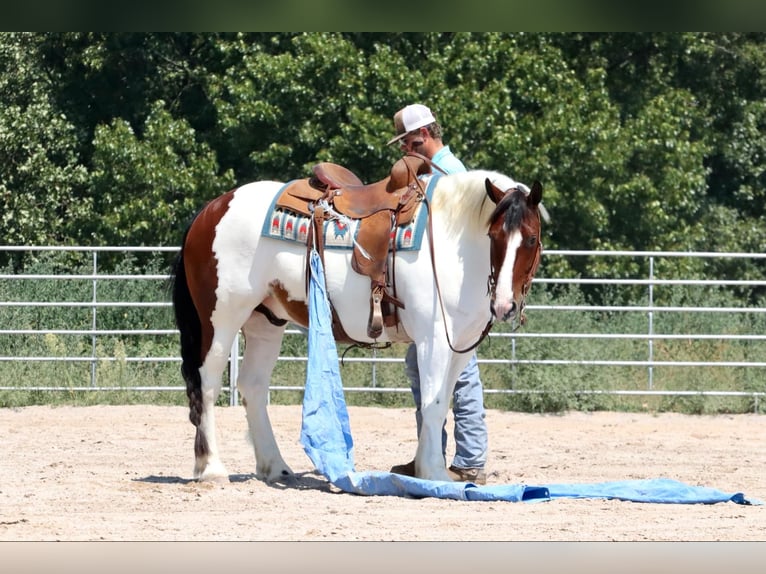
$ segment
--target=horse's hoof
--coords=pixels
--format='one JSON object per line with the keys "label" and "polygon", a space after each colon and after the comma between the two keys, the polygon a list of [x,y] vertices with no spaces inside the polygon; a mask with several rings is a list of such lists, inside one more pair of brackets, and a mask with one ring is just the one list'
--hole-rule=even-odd
{"label": "horse's hoof", "polygon": [[206,482],[224,484],[229,483],[230,481],[228,473],[225,467],[220,464],[212,464],[208,463],[200,472],[195,469],[195,479],[200,482]]}
{"label": "horse's hoof", "polygon": [[201,476],[197,477],[197,481],[200,482],[218,484],[226,484],[230,483],[230,479],[228,474],[207,473],[203,473]]}
{"label": "horse's hoof", "polygon": [[256,478],[270,484],[280,483],[283,484],[294,484],[296,480],[295,476],[292,470],[285,465],[281,465],[268,468],[260,468],[256,470]]}
{"label": "horse's hoof", "polygon": [[297,484],[297,478],[292,471],[284,470],[278,474],[274,478],[270,477],[267,481],[268,484],[281,484],[287,486],[291,486]]}
{"label": "horse's hoof", "polygon": [[423,475],[417,477],[425,480],[447,482],[453,482],[453,480],[450,476],[446,470],[437,471],[429,473],[423,473]]}
{"label": "horse's hoof", "polygon": [[228,475],[223,476],[219,475],[215,475],[217,476],[210,477],[212,478],[208,481],[217,484],[228,484],[230,483],[230,479]]}

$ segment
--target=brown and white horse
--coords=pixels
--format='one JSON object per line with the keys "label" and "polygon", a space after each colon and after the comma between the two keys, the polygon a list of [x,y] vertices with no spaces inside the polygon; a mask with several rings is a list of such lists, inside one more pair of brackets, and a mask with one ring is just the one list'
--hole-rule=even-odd
{"label": "brown and white horse", "polygon": [[[307,245],[269,237],[261,233],[276,193],[284,186],[278,181],[251,182],[215,198],[202,209],[186,231],[174,269],[172,293],[176,322],[180,332],[183,376],[187,385],[191,421],[196,428],[194,478],[201,480],[229,480],[219,454],[213,408],[220,391],[230,349],[237,332],[243,331],[246,346],[236,385],[243,399],[256,461],[256,477],[269,482],[289,480],[294,475],[280,453],[267,412],[269,381],[280,351],[286,320],[307,327]],[[387,328],[376,342],[412,342],[416,343],[422,395],[422,428],[415,457],[416,475],[424,479],[449,480],[441,447],[441,430],[447,414],[455,382],[469,359],[468,351],[488,332],[493,320],[521,321],[527,292],[539,262],[541,246],[542,185],[536,181],[530,190],[501,173],[478,170],[435,177],[430,204],[430,230],[423,236],[421,250],[395,252],[395,296],[404,304],[397,329]],[[357,341],[372,343],[367,334],[370,279],[353,271],[350,264],[351,250],[328,249],[323,253],[327,294],[348,336]]]}

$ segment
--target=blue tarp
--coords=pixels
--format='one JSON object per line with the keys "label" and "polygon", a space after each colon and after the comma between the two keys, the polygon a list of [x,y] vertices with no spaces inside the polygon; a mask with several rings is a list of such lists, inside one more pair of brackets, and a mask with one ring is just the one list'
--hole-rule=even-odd
{"label": "blue tarp", "polygon": [[762,505],[761,501],[746,498],[742,493],[726,493],[712,488],[692,486],[666,478],[595,483],[591,484],[505,485],[479,486],[469,483],[424,480],[381,471],[359,472],[354,471],[353,443],[340,375],[337,351],[332,332],[330,307],[327,296],[321,259],[316,251],[312,251],[310,260],[308,358],[301,433],[301,444],[317,470],[342,491],[362,495],[382,495],[421,498],[428,497],[459,500],[484,501],[544,501],[560,498],[612,499],[636,502],[687,504],[710,504],[724,502],[753,505]]}

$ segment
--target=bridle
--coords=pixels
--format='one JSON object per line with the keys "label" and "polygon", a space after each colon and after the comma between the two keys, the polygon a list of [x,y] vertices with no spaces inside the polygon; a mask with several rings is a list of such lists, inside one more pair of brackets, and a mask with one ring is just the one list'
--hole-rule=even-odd
{"label": "bridle", "polygon": [[[535,256],[530,266],[526,272],[526,276],[521,291],[521,299],[520,308],[518,316],[518,323],[512,328],[511,332],[514,332],[526,323],[526,316],[525,312],[526,302],[526,298],[532,283],[534,276],[539,264],[543,248],[541,239],[538,234]],[[538,209],[538,221],[540,224],[540,214]]]}

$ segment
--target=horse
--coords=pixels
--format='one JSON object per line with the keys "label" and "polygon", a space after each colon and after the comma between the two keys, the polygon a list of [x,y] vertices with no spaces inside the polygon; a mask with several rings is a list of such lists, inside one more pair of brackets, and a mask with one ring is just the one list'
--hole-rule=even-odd
{"label": "horse", "polygon": [[[421,209],[428,209],[427,231],[422,234],[421,249],[390,251],[393,288],[402,304],[395,327],[387,326],[377,339],[369,339],[364,313],[370,292],[369,279],[351,269],[349,249],[326,249],[323,254],[327,296],[348,338],[361,344],[415,343],[420,374],[422,425],[415,456],[415,475],[421,479],[449,481],[440,439],[455,383],[474,349],[498,320],[523,323],[526,297],[540,260],[541,242],[542,185],[536,180],[530,188],[497,171],[473,170],[464,173],[430,175],[430,200],[423,196]],[[171,278],[172,303],[181,346],[181,373],[186,382],[190,421],[196,427],[194,477],[197,481],[229,481],[217,444],[214,405],[219,394],[230,348],[238,331],[243,333],[245,345],[236,385],[241,395],[256,460],[256,478],[270,483],[295,481],[295,475],[281,455],[267,411],[270,376],[279,356],[282,338],[288,322],[307,328],[307,244],[269,237],[262,233],[275,197],[285,184],[278,181],[254,181],[235,188],[209,201],[186,228],[179,254],[172,265]]]}

